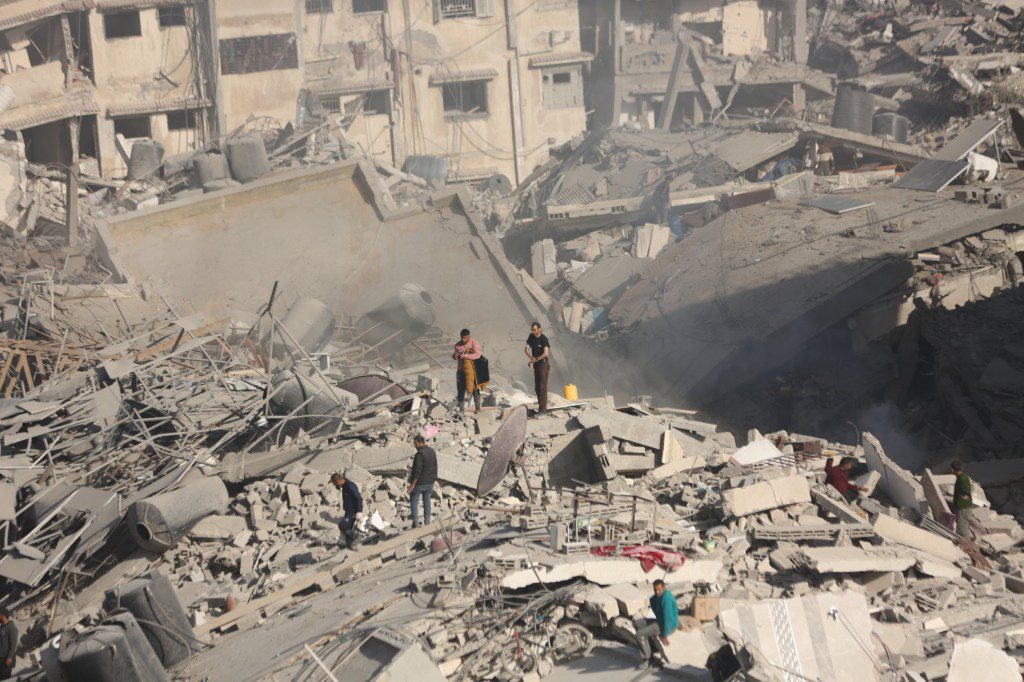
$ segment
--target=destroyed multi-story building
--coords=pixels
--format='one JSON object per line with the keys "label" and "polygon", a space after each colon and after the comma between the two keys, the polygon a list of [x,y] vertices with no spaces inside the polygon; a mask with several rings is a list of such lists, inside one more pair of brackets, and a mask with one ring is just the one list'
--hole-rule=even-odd
{"label": "destroyed multi-story building", "polygon": [[[342,679],[346,682],[620,679],[1020,682],[1024,656],[1024,462],[1019,447],[1024,421],[1024,78],[1019,70],[1024,14],[1019,2],[987,5],[657,0],[18,0],[0,3],[0,128],[0,605],[14,616],[19,679],[102,682]],[[656,580],[679,609],[679,627],[651,643],[663,669],[636,673]],[[431,518],[413,521],[409,485],[419,436],[437,456]],[[468,368],[454,346],[464,326],[483,349],[480,404],[459,403]],[[549,338],[550,387],[543,401],[523,345],[535,321]],[[353,483],[362,497],[352,519]]]}
{"label": "destroyed multi-story building", "polygon": [[209,31],[203,3],[95,2],[31,2],[22,0],[3,5],[4,64],[7,107],[0,117],[2,127],[22,133],[28,161],[68,166],[78,162],[84,171],[109,177],[124,175],[132,140],[155,139],[171,154],[187,153],[211,138],[211,68]]}
{"label": "destroyed multi-story building", "polygon": [[[805,68],[808,48],[806,1],[792,0],[782,3],[760,3],[755,0],[728,3],[684,0],[598,0],[580,7],[586,47],[595,53],[589,97],[596,125],[616,125],[632,121],[651,127],[663,127],[682,122],[699,123],[710,117],[726,98],[730,103],[738,95],[732,89],[771,91],[777,95],[777,105],[788,101],[790,110],[803,111],[809,88],[814,96],[830,95],[829,84]],[[764,54],[790,64],[762,65],[751,71],[748,59]]]}
{"label": "destroyed multi-story building", "polygon": [[155,139],[169,156],[191,152],[245,125],[259,125],[260,121],[301,128],[323,112],[344,117],[350,140],[375,158],[400,167],[408,156],[429,156],[443,159],[442,179],[454,181],[497,179],[498,187],[517,184],[546,159],[547,151],[585,130],[584,69],[592,56],[581,51],[576,2],[496,2],[492,0],[423,0],[416,2],[310,0],[306,2],[215,0],[208,2],[20,1],[3,5],[0,26],[4,31],[7,109],[0,116],[0,126],[22,132],[30,162],[66,164],[84,158],[83,170],[105,177],[122,177],[135,140]]}

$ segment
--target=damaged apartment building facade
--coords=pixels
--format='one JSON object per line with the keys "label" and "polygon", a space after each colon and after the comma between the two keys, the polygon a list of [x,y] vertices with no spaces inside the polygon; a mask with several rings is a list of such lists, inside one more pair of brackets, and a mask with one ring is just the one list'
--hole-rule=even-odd
{"label": "damaged apartment building facade", "polygon": [[[616,125],[633,121],[652,129],[686,122],[699,124],[724,105],[717,90],[729,93],[726,102],[749,95],[763,99],[769,93],[789,102],[793,111],[803,110],[807,97],[820,98],[833,94],[830,86],[806,67],[808,53],[806,0],[766,3],[749,0],[728,3],[714,0],[597,0],[580,7],[585,49],[594,51],[592,86],[589,96],[595,125]],[[748,58],[770,54],[778,63],[751,66]]]}
{"label": "damaged apartment building facade", "polygon": [[64,165],[79,158],[81,172],[106,178],[124,177],[134,141],[149,138],[162,146],[167,158],[188,155],[240,130],[304,129],[332,116],[338,118],[353,144],[376,159],[400,167],[409,156],[439,157],[448,181],[495,179],[502,186],[517,184],[547,158],[549,148],[570,139],[585,129],[584,72],[593,56],[580,50],[579,9],[575,0],[416,0],[399,2],[390,0],[220,0],[180,2],[161,0],[20,0],[0,6],[5,108],[0,114],[0,127],[21,133],[29,162]]}

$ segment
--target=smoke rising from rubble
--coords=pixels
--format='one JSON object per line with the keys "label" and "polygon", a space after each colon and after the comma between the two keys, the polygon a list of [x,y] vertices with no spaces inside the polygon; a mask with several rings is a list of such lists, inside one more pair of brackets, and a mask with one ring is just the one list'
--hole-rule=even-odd
{"label": "smoke rising from rubble", "polygon": [[912,471],[918,472],[932,464],[932,455],[927,451],[920,447],[916,439],[902,426],[899,408],[890,403],[878,403],[862,411],[854,421],[861,432],[871,432],[883,446],[888,456],[903,467]]}

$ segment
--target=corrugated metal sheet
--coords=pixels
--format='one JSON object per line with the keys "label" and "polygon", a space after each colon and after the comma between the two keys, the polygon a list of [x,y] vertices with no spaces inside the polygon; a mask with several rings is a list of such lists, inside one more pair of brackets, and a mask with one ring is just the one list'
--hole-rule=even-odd
{"label": "corrugated metal sheet", "polygon": [[580,63],[593,61],[595,55],[585,52],[574,52],[570,53],[553,53],[529,58],[529,66],[532,68],[555,65]]}
{"label": "corrugated metal sheet", "polygon": [[498,72],[492,68],[461,71],[447,71],[443,73],[435,73],[430,78],[430,85],[434,86],[443,84],[492,79],[497,78]]}
{"label": "corrugated metal sheet", "polygon": [[95,0],[97,10],[103,12],[118,11],[132,9],[144,9],[149,8],[182,5],[188,4],[189,0]]}
{"label": "corrugated metal sheet", "polygon": [[91,91],[72,92],[44,102],[36,102],[29,105],[6,111],[0,118],[0,128],[15,130],[20,130],[33,127],[76,116],[95,114],[100,113],[100,107],[94,99]]}
{"label": "corrugated metal sheet", "polygon": [[151,100],[111,106],[107,108],[106,114],[111,117],[137,115],[151,113],[157,113],[187,109],[195,109],[211,107],[213,103],[209,100],[202,100],[193,97],[191,98],[184,98],[157,100]]}
{"label": "corrugated metal sheet", "polygon": [[353,82],[345,83],[333,79],[317,83],[311,83],[306,86],[311,93],[322,96],[347,95],[383,90],[394,90],[394,83],[385,80]]}
{"label": "corrugated metal sheet", "polygon": [[5,30],[68,12],[87,10],[95,7],[95,0],[18,0],[0,5],[0,30]]}
{"label": "corrugated metal sheet", "polygon": [[595,201],[597,197],[588,189],[577,183],[559,189],[559,191],[552,196],[547,203],[549,205],[585,205]]}

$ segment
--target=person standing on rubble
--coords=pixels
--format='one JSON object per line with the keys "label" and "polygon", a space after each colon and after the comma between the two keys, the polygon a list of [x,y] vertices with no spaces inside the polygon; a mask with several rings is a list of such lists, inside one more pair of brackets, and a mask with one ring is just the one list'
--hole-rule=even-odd
{"label": "person standing on rubble", "polygon": [[531,326],[531,333],[527,338],[524,351],[529,360],[529,366],[533,368],[534,373],[535,389],[538,401],[538,415],[543,414],[547,411],[547,385],[550,368],[549,356],[550,352],[550,345],[548,339],[542,332],[540,322],[534,321]]}
{"label": "person standing on rubble", "polygon": [[651,609],[656,617],[654,621],[641,617],[634,620],[634,624],[642,660],[641,667],[648,667],[657,662],[652,651],[651,639],[657,637],[663,646],[668,646],[668,636],[679,628],[678,605],[673,594],[667,590],[663,580],[657,579],[653,584],[654,593],[649,602]]}
{"label": "person standing on rubble", "polygon": [[417,435],[414,439],[414,444],[416,448],[407,491],[410,497],[412,520],[413,527],[419,527],[419,502],[422,498],[425,524],[431,524],[431,498],[438,471],[436,454],[434,450],[426,445],[425,436]]}
{"label": "person standing on rubble", "polygon": [[482,357],[482,347],[476,340],[471,338],[470,329],[462,329],[460,335],[461,339],[456,345],[452,356],[457,362],[457,371],[456,375],[458,410],[463,415],[465,411],[465,400],[467,392],[472,394],[476,412],[479,413],[481,408],[481,391],[483,385],[477,383],[477,378],[475,361]]}
{"label": "person standing on rubble", "polygon": [[12,676],[16,661],[16,653],[18,645],[18,628],[11,620],[9,611],[5,608],[0,608],[0,679],[8,679]]}
{"label": "person standing on rubble", "polygon": [[955,476],[955,480],[953,492],[953,500],[956,517],[956,534],[967,539],[973,539],[974,535],[971,525],[974,519],[972,488],[971,478],[966,474],[960,461],[954,460],[951,464],[951,471]]}
{"label": "person standing on rubble", "polygon": [[849,502],[853,502],[857,500],[859,492],[867,492],[867,489],[850,483],[849,476],[855,462],[854,458],[850,457],[843,457],[838,466],[833,465],[833,458],[828,458],[825,466],[826,482],[834,488]]}
{"label": "person standing on rubble", "polygon": [[343,471],[332,475],[331,480],[336,489],[340,489],[342,493],[342,506],[344,515],[339,524],[339,528],[346,542],[346,548],[354,550],[358,547],[358,540],[356,534],[356,526],[359,516],[363,510],[363,500],[357,485],[348,478],[347,471]]}

